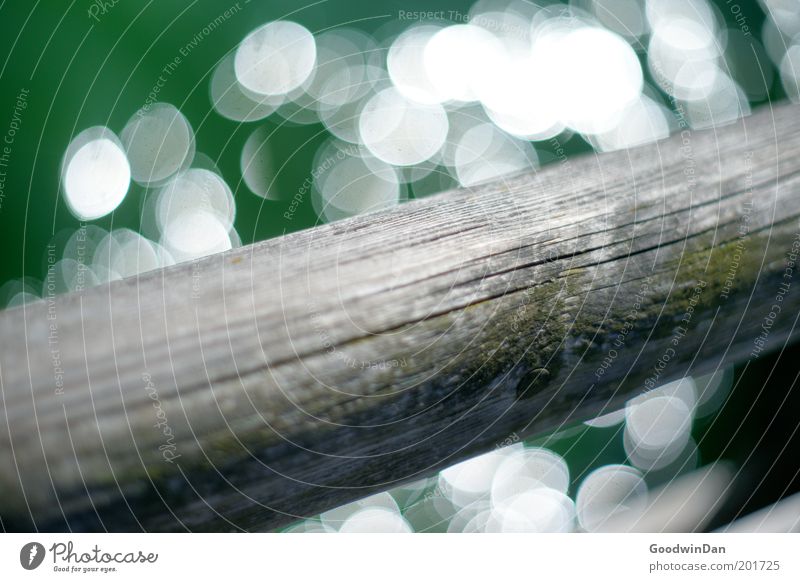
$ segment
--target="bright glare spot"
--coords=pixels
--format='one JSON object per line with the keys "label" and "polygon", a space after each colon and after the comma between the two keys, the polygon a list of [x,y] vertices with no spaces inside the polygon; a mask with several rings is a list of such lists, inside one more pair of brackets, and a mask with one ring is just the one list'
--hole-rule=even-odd
{"label": "bright glare spot", "polygon": [[92,271],[98,282],[103,282],[136,275],[171,264],[173,259],[156,244],[130,229],[117,229],[108,233],[97,245],[92,260]]}
{"label": "bright glare spot", "polygon": [[647,488],[641,473],[634,468],[624,465],[607,465],[597,469],[584,478],[579,487],[576,497],[576,507],[579,524],[585,530],[591,532],[602,531],[609,520],[628,513],[639,514],[647,504]]}
{"label": "bright glare spot", "polygon": [[201,210],[213,215],[226,230],[232,229],[235,214],[235,204],[231,190],[222,178],[217,174],[209,170],[200,168],[193,168],[179,174],[159,191],[155,210],[157,224],[160,232],[165,233],[172,222],[179,220],[181,215],[196,210]]}
{"label": "bright glare spot", "polygon": [[234,67],[236,77],[245,89],[261,95],[284,95],[299,87],[311,75],[316,59],[316,44],[313,36],[305,27],[290,21],[274,21],[260,27],[244,38],[235,52]]}
{"label": "bright glare spot", "polygon": [[39,298],[41,293],[48,296],[47,281],[43,283],[29,277],[11,280],[0,286],[0,308],[9,308],[25,304],[35,300]]}
{"label": "bright glare spot", "polygon": [[455,155],[464,135],[472,128],[489,122],[483,108],[476,104],[457,107],[448,109],[448,133],[444,144],[433,160],[447,167],[455,178]]}
{"label": "bright glare spot", "polygon": [[716,20],[714,13],[707,0],[646,0],[646,14],[652,28],[656,28],[669,22],[681,19],[693,20],[701,24],[710,30],[714,30],[716,26]]}
{"label": "bright glare spot", "polygon": [[601,415],[591,420],[583,422],[585,425],[594,428],[607,428],[621,423],[625,418],[625,411],[624,408],[619,410]]}
{"label": "bright glare spot", "polygon": [[321,149],[317,157],[317,170],[314,182],[314,195],[312,199],[316,211],[329,222],[364,213],[387,209],[399,203],[401,190],[397,169],[379,160],[356,156],[330,145]]}
{"label": "bright glare spot", "polygon": [[697,61],[689,61],[681,65],[674,77],[671,94],[680,100],[691,101],[708,100],[714,90],[727,75],[712,61],[701,60]]}
{"label": "bright glare spot", "polygon": [[495,471],[508,456],[521,449],[521,446],[512,446],[484,454],[462,462],[443,470],[439,476],[439,486],[456,507],[464,507],[487,496],[490,492]]}
{"label": "bright glare spot", "polygon": [[728,367],[717,371],[712,374],[696,378],[696,390],[698,398],[696,410],[697,417],[703,417],[717,411],[721,406],[728,394],[732,384],[732,367]]}
{"label": "bright glare spot", "polygon": [[552,532],[556,533],[573,531],[575,522],[575,507],[573,501],[562,492],[547,488],[541,487],[524,492],[505,501],[493,509],[493,514],[486,526],[487,531],[507,533],[545,533]]}
{"label": "bright glare spot", "polygon": [[266,199],[278,199],[272,187],[274,178],[273,162],[268,142],[269,132],[267,128],[258,128],[249,136],[244,145],[240,159],[240,166],[244,182],[252,192]]}
{"label": "bright glare spot", "polygon": [[713,127],[719,127],[737,120],[750,114],[751,110],[747,97],[738,85],[729,76],[719,76],[707,99],[685,102],[684,111],[690,125],[694,129],[703,129]]}
{"label": "bright glare spot", "polygon": [[536,4],[525,0],[515,0],[507,1],[503,0],[499,2],[490,1],[476,2],[470,10],[470,24],[478,26],[490,32],[498,38],[508,52],[526,52],[530,51],[531,31],[531,22],[542,9]]}
{"label": "bright glare spot", "polygon": [[122,278],[120,274],[110,269],[106,265],[99,263],[93,263],[91,267],[92,272],[97,279],[99,283],[103,283],[118,280]]}
{"label": "bright glare spot", "polygon": [[117,208],[124,198],[130,185],[131,167],[119,141],[111,131],[104,127],[93,127],[82,132],[75,137],[67,149],[62,166],[62,184],[65,200],[72,214],[81,220],[92,220],[105,216]]}
{"label": "bright glare spot", "polygon": [[657,396],[628,407],[626,422],[626,429],[636,445],[651,449],[663,449],[680,439],[685,442],[688,438],[691,425],[691,411],[681,399],[676,397]]}
{"label": "bright glare spot", "polygon": [[188,121],[175,106],[165,103],[156,103],[146,110],[141,110],[132,116],[122,131],[121,138],[131,164],[131,175],[136,182],[145,185],[160,184],[181,169],[188,166],[194,157],[195,145],[194,133]]}
{"label": "bright glare spot", "polygon": [[338,532],[343,533],[412,533],[412,529],[408,523],[399,513],[382,508],[370,508],[360,510],[349,517],[344,523]]}
{"label": "bright glare spot", "polygon": [[618,123],[626,107],[639,98],[643,85],[643,76],[639,60],[630,45],[617,35],[604,29],[593,27],[582,27],[561,36],[558,45],[561,51],[557,58],[558,66],[563,73],[558,91],[561,101],[563,122],[577,131],[589,135],[609,130]]}
{"label": "bright glare spot", "polygon": [[29,292],[21,291],[12,296],[7,303],[5,307],[8,308],[17,307],[26,304],[30,303],[39,299],[39,296],[34,293]]}
{"label": "bright glare spot", "polygon": [[369,45],[369,38],[361,35],[355,31],[335,29],[323,33],[317,37],[317,64],[312,74],[303,85],[303,89],[313,100],[317,110],[336,108],[353,101],[364,95],[369,86],[365,81],[367,70],[365,65],[363,52],[370,47],[358,45]]}
{"label": "bright glare spot", "polygon": [[677,17],[658,19],[651,36],[647,53],[649,67],[657,84],[667,93],[682,98],[702,99],[704,88],[713,84],[718,73],[716,62],[724,48],[719,44],[716,27],[713,17],[707,21],[688,15],[682,15]]}
{"label": "bright glare spot", "polygon": [[495,471],[491,485],[491,503],[496,506],[505,502],[519,494],[532,489],[543,487],[566,493],[569,486],[569,471],[566,463],[562,457],[555,453],[543,448],[524,448],[506,456]]}
{"label": "bright glare spot", "polygon": [[436,154],[444,143],[448,130],[448,118],[443,108],[439,105],[413,102],[405,98],[395,88],[387,88],[372,97],[363,108],[359,121],[359,130],[362,141],[374,156],[387,163],[400,166],[413,165],[427,160]]}
{"label": "bright glare spot", "polygon": [[447,533],[458,533],[465,532],[468,524],[478,515],[491,510],[491,504],[487,501],[480,500],[472,503],[462,508],[451,518],[447,528]]}
{"label": "bright glare spot", "polygon": [[319,119],[333,136],[350,143],[362,143],[359,128],[360,113],[377,88],[387,87],[389,83],[385,70],[380,67],[367,64],[363,80],[354,90],[359,97],[338,107],[332,107],[322,108],[318,110]]}
{"label": "bright glare spot", "polygon": [[87,264],[76,261],[67,257],[55,264],[53,272],[47,274],[57,280],[56,285],[56,293],[62,292],[83,291],[100,283],[100,279]]}
{"label": "bright glare spot", "polygon": [[[293,125],[306,125],[317,123],[321,120],[327,125],[334,124],[333,119],[341,119],[340,110],[344,109],[343,116],[351,116],[354,112],[352,105],[360,102],[372,89],[375,83],[375,69],[380,68],[370,64],[378,53],[374,48],[374,41],[368,34],[352,29],[343,28],[324,32],[316,40],[317,53],[316,64],[309,77],[298,87],[287,94],[285,102],[277,110],[277,114]],[[381,67],[379,76],[385,76],[385,72]]]}
{"label": "bright glare spot", "polygon": [[215,70],[210,83],[210,94],[213,108],[222,116],[235,121],[244,122],[256,121],[271,115],[283,101],[283,96],[258,96],[251,92],[245,92],[236,77],[234,69],[234,55],[229,53],[218,65]]}
{"label": "bright glare spot", "polygon": [[337,138],[350,143],[361,143],[361,138],[359,134],[359,114],[367,100],[366,98],[349,103],[337,108],[327,109],[320,111],[320,119],[328,131]]}
{"label": "bright glare spot", "polygon": [[800,13],[797,9],[796,3],[791,0],[762,0],[761,4],[765,5],[765,11],[770,17],[774,19],[777,25],[783,33],[789,37],[796,37],[800,32]]}
{"label": "bright glare spot", "polygon": [[477,100],[476,86],[478,81],[496,65],[499,57],[503,52],[503,45],[493,34],[483,28],[468,24],[460,24],[447,27],[434,34],[424,48],[424,59],[425,73],[433,88],[433,93],[440,101],[451,100],[466,102]]}
{"label": "bright glare spot", "polygon": [[430,104],[442,102],[446,97],[441,96],[425,65],[424,57],[426,48],[430,40],[442,28],[431,25],[424,25],[410,28],[398,36],[391,45],[387,57],[387,69],[392,82],[399,92],[404,96],[417,102]]}
{"label": "bright glare spot", "polygon": [[661,397],[674,397],[680,399],[690,411],[693,411],[697,402],[697,391],[695,381],[692,377],[687,376],[682,378],[644,392],[630,399],[627,403],[627,407],[632,407],[645,402],[650,399]]}
{"label": "bright glare spot", "polygon": [[651,42],[655,43],[650,47],[667,47],[681,52],[683,57],[706,58],[716,56],[721,52],[714,35],[714,30],[703,23],[689,18],[673,18],[665,21],[654,29]]}
{"label": "bright glare spot", "polygon": [[393,497],[387,492],[381,492],[376,494],[360,499],[325,512],[320,515],[321,522],[327,527],[338,530],[348,518],[362,509],[371,508],[381,508],[389,511],[395,514],[399,512],[399,508]]}
{"label": "bright glare spot", "polygon": [[121,241],[119,250],[120,252],[114,263],[114,270],[123,277],[131,276],[153,270],[161,266],[158,253],[151,242],[137,234],[137,236]]}
{"label": "bright glare spot", "polygon": [[626,408],[626,423],[623,438],[625,449],[631,463],[640,468],[650,470],[663,468],[676,459],[689,443],[692,423],[692,412],[683,400],[674,396],[655,396],[637,404],[629,404]]}
{"label": "bright glare spot", "polygon": [[548,97],[547,93],[533,89],[528,81],[531,77],[522,75],[503,84],[502,94],[508,98],[506,102],[494,108],[487,106],[487,113],[490,118],[498,127],[511,134],[533,140],[542,140],[553,137],[563,130],[564,126],[555,114],[554,104],[545,101]]}
{"label": "bright glare spot", "polygon": [[500,131],[491,124],[487,123],[473,127],[465,132],[461,137],[455,151],[454,162],[456,175],[462,186],[470,186],[506,175],[532,169],[538,167],[537,155],[529,142],[515,139]]}
{"label": "bright glare spot", "polygon": [[167,224],[159,242],[174,258],[178,262],[190,260],[231,249],[233,245],[229,233],[229,229],[216,212],[200,208],[195,208],[182,213],[178,217]]}
{"label": "bright glare spot", "polygon": [[505,49],[497,57],[493,65],[476,80],[476,91],[491,120],[501,129],[517,136],[539,140],[551,137],[562,131],[560,76],[566,74],[552,56],[562,49],[555,47],[555,34],[541,36],[527,51]]}

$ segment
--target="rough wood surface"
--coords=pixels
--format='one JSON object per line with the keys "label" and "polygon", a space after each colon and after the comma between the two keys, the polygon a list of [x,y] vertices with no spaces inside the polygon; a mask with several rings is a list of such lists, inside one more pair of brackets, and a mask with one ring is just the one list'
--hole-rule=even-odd
{"label": "rough wood surface", "polygon": [[5,529],[214,530],[267,529],[432,472],[497,444],[513,433],[522,436],[590,417],[637,392],[691,372],[711,371],[723,362],[754,358],[795,338],[800,299],[795,261],[800,239],[800,110],[792,105],[765,109],[739,123],[703,132],[681,130],[670,139],[633,150],[559,161],[540,171],[411,202],[390,211],[361,216],[74,294],[51,298],[0,313],[0,516]]}

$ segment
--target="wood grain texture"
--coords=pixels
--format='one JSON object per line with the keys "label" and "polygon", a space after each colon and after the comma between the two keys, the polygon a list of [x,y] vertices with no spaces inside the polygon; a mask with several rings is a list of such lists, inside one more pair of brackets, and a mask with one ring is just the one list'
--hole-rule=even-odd
{"label": "wood grain texture", "polygon": [[361,216],[73,294],[50,298],[0,313],[0,516],[5,529],[140,530],[266,530],[420,476],[493,447],[512,433],[523,436],[591,417],[637,392],[687,374],[714,370],[722,363],[756,357],[795,338],[800,296],[794,257],[800,243],[800,108],[785,105],[766,109],[736,124],[702,132],[681,129],[671,139],[627,151],[560,160],[544,169],[404,204],[390,211]]}

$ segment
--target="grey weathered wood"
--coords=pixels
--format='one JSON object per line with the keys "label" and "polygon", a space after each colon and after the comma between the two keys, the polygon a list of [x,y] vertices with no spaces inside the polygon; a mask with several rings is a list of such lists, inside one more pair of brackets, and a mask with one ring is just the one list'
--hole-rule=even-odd
{"label": "grey weathered wood", "polygon": [[[688,373],[713,370],[722,362],[751,358],[795,338],[800,303],[796,267],[786,270],[800,236],[800,108],[767,108],[737,124],[702,132],[683,130],[669,140],[624,152],[562,160],[542,170],[411,202],[389,211],[361,216],[70,295],[57,297],[0,313],[0,514],[5,528],[143,529],[152,530],[266,529],[420,476],[492,447],[512,433],[527,434],[588,418],[639,390]],[[63,370],[63,390],[56,387],[57,370]]]}

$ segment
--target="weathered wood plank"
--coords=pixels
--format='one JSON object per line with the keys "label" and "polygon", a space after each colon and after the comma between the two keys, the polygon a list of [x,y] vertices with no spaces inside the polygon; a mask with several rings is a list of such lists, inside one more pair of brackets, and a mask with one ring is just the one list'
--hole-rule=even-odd
{"label": "weathered wood plank", "polygon": [[763,110],[737,124],[704,132],[684,131],[668,140],[628,151],[561,161],[543,170],[406,204],[391,211],[357,217],[75,294],[56,297],[0,313],[0,514],[5,528],[153,530],[266,529],[431,472],[494,445],[511,433],[529,434],[590,417],[632,393],[687,373],[713,370],[723,362],[747,359],[795,338],[800,302],[794,254],[800,246],[800,109],[782,106]]}

